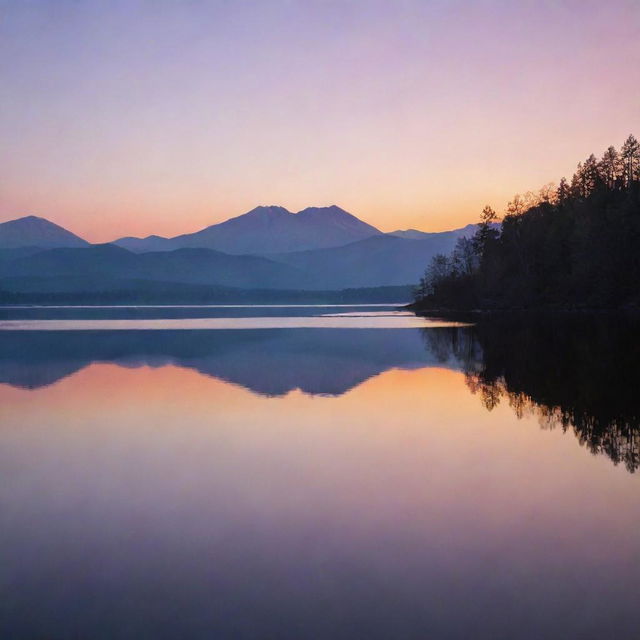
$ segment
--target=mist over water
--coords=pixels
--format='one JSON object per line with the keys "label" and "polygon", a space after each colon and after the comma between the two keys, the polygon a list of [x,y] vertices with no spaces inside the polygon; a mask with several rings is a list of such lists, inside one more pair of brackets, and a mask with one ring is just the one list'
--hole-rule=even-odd
{"label": "mist over water", "polygon": [[[392,638],[635,638],[640,619],[637,608],[640,568],[638,477],[639,430],[637,321],[609,317],[495,318],[468,326],[430,322],[397,314],[394,308],[168,310],[3,310],[2,322],[162,321],[189,318],[280,322],[280,328],[169,329],[0,330],[0,565],[0,636],[5,637],[177,638]],[[304,325],[318,317],[335,322],[362,320],[360,329]],[[382,318],[404,323],[394,328],[366,325]]]}

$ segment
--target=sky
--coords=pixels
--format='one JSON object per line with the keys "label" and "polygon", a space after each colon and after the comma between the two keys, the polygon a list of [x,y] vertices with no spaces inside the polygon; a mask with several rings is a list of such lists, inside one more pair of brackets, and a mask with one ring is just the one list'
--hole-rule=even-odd
{"label": "sky", "polygon": [[45,217],[92,241],[107,241],[125,235],[173,235],[194,231],[262,205],[282,205],[294,212],[308,206],[338,205],[383,230],[413,228],[436,232],[476,221],[483,206],[490,203],[500,214],[512,196],[572,174],[578,161],[613,144],[618,147],[631,132],[640,137],[640,0],[384,0],[216,0],[0,0],[0,222],[29,214]]}

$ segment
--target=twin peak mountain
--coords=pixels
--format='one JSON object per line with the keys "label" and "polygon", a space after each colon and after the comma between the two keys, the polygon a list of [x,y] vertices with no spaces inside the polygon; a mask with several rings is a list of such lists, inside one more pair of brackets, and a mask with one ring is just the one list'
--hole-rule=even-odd
{"label": "twin peak mountain", "polygon": [[242,215],[208,227],[200,231],[171,238],[152,236],[145,238],[121,238],[114,243],[135,252],[171,250],[181,248],[208,248],[232,254],[253,254],[278,253],[328,248],[344,245],[384,233],[337,206],[333,205],[328,207],[310,207],[294,214],[281,206],[260,206]]}

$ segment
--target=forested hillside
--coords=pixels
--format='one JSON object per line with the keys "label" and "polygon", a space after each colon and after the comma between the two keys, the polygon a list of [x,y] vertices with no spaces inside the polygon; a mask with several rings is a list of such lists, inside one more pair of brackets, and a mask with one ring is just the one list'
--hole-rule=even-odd
{"label": "forested hillside", "polygon": [[508,204],[499,231],[491,227],[499,216],[489,205],[484,209],[474,238],[459,240],[452,254],[433,256],[415,293],[416,307],[422,309],[494,309],[548,307],[569,308],[619,308],[640,306],[640,144],[631,134],[619,150],[610,146],[599,160],[593,154],[578,166],[571,180],[562,178],[558,185],[548,184],[535,194],[516,195]]}

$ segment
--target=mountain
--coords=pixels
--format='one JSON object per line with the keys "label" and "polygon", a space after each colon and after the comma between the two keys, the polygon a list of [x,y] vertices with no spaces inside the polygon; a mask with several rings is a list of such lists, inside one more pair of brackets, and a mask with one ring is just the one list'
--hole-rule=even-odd
{"label": "mountain", "polygon": [[388,232],[387,235],[398,237],[405,239],[423,239],[431,234],[417,230],[413,229],[408,229],[406,230],[397,230],[392,232]]}
{"label": "mountain", "polygon": [[82,247],[90,245],[87,241],[59,226],[43,218],[35,216],[27,216],[0,224],[0,248],[5,249],[28,247],[52,248],[57,247]]}
{"label": "mountain", "polygon": [[458,238],[464,234],[458,230],[444,233],[425,234],[425,238],[418,240],[406,239],[387,234],[372,237],[340,247],[278,254],[268,256],[273,260],[281,262],[309,274],[312,288],[322,289],[349,288],[404,285],[418,282],[431,258],[438,253],[448,254],[452,251]]}
{"label": "mountain", "polygon": [[[127,292],[130,298],[138,292],[141,300],[152,296],[171,297],[172,288],[175,296],[210,298],[213,292],[193,287],[217,287],[248,291],[335,291],[412,285],[418,282],[431,258],[438,253],[449,253],[460,236],[473,228],[441,233],[425,234],[423,239],[411,240],[388,234],[379,234],[341,246],[303,251],[289,251],[262,256],[254,255],[233,255],[211,249],[191,248],[137,253],[112,244],[50,249],[18,248],[0,249],[0,290],[9,293],[93,294]],[[317,218],[325,215],[312,210],[306,215]],[[233,292],[218,291],[216,295],[226,297]]]}
{"label": "mountain", "polygon": [[178,247],[172,245],[172,240],[158,235],[150,235],[144,238],[132,237],[130,236],[121,238],[113,242],[112,244],[137,253],[152,251],[170,251]]}
{"label": "mountain", "polygon": [[[436,237],[443,239],[449,237],[453,237],[456,239],[460,237],[470,237],[475,234],[478,228],[478,224],[469,224],[464,227],[449,231],[439,232],[425,232],[413,229],[399,230],[387,233],[386,235],[407,239],[416,240],[424,240]],[[492,223],[490,226],[495,229],[500,229],[500,223]]]}
{"label": "mountain", "polygon": [[[131,250],[115,244],[91,245],[58,226],[39,218],[27,218],[0,225],[0,229],[10,229],[1,236],[10,247],[0,247],[0,289],[5,297],[49,295],[58,296],[124,296],[127,300],[228,298],[255,295],[256,299],[276,291],[297,294],[304,292],[333,292],[410,286],[418,282],[431,258],[438,253],[450,253],[459,237],[474,234],[476,225],[441,233],[426,233],[413,230],[388,234],[382,233],[339,208],[333,206],[324,208],[308,208],[294,214],[281,207],[259,207],[248,213],[195,233],[169,239],[154,235],[144,239],[128,239]],[[37,243],[68,242],[75,246],[37,247]],[[197,246],[201,243],[224,247],[227,251]],[[310,245],[321,248],[293,250]]]}
{"label": "mountain", "polygon": [[47,250],[31,255],[2,260],[2,274],[1,287],[8,291],[20,291],[35,278],[48,290],[64,291],[66,286],[73,286],[72,290],[78,290],[78,282],[88,290],[102,289],[113,286],[113,281],[118,281],[120,288],[125,280],[172,282],[178,284],[216,285],[246,289],[302,289],[307,277],[295,267],[256,256],[237,256],[206,249],[180,249],[169,252],[156,252],[137,254],[117,246],[106,244],[74,249],[65,248]]}
{"label": "mountain", "polygon": [[279,206],[259,206],[249,212],[191,234],[185,234],[172,238],[153,236],[142,238],[127,237],[116,240],[114,244],[135,252],[168,251],[180,248],[208,248],[231,254],[267,254],[334,247],[382,234],[378,229],[360,220],[339,207],[334,205],[327,207],[310,207],[294,214]]}

